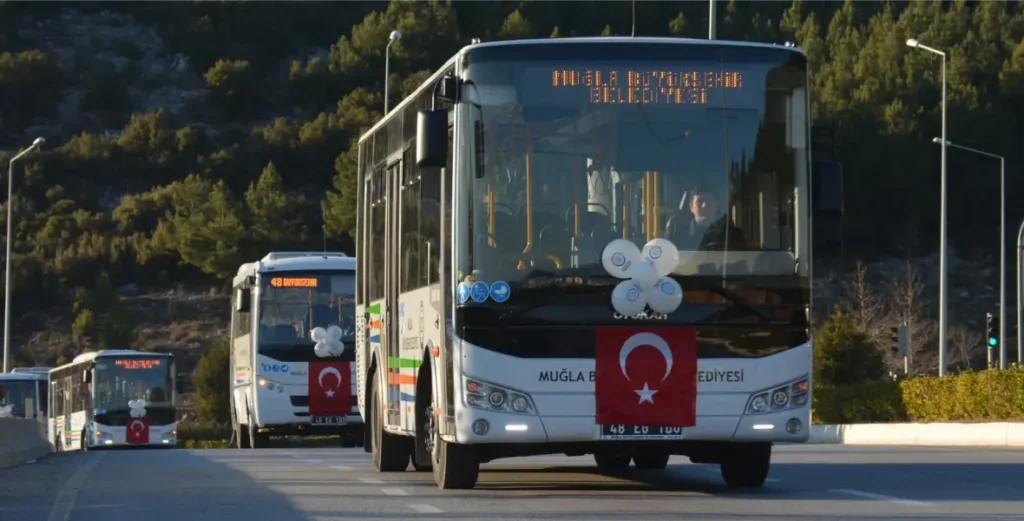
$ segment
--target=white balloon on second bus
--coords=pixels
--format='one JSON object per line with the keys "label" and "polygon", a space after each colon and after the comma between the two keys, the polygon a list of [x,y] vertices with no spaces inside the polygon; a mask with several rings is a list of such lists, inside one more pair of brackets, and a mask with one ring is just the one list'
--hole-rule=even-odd
{"label": "white balloon on second bus", "polygon": [[616,312],[624,316],[633,316],[642,312],[647,304],[646,292],[637,282],[630,280],[624,280],[617,285],[613,291],[612,296],[612,305]]}
{"label": "white balloon on second bus", "polygon": [[625,239],[615,239],[606,245],[602,253],[601,259],[604,269],[611,275],[621,279],[626,279],[630,278],[629,271],[634,263],[640,261],[640,249],[633,243]]}

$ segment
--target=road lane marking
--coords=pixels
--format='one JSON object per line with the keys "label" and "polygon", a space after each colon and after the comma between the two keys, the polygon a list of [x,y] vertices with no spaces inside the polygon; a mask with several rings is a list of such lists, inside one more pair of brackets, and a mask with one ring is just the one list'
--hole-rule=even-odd
{"label": "road lane marking", "polygon": [[427,514],[434,513],[443,513],[443,510],[428,504],[408,504],[407,506],[411,509],[419,513],[423,513]]}
{"label": "road lane marking", "polygon": [[830,492],[844,494],[862,498],[880,500],[893,503],[916,506],[927,506],[930,504],[925,502],[890,496],[868,492],[852,489],[829,489]]}
{"label": "road lane marking", "polygon": [[92,452],[87,457],[87,461],[76,470],[75,472],[61,488],[53,505],[48,521],[68,521],[72,512],[77,495],[89,474],[92,472],[104,455],[103,453]]}
{"label": "road lane marking", "polygon": [[399,488],[383,488],[381,489],[386,495],[397,496],[407,496],[408,494],[407,492]]}
{"label": "road lane marking", "polygon": [[380,480],[375,478],[368,478],[362,477],[358,479],[362,482],[370,484],[381,484],[384,482]]}
{"label": "road lane marking", "polygon": [[354,469],[353,468],[349,466],[337,465],[333,465],[335,466],[331,466],[331,468],[336,470],[343,471],[351,471]]}

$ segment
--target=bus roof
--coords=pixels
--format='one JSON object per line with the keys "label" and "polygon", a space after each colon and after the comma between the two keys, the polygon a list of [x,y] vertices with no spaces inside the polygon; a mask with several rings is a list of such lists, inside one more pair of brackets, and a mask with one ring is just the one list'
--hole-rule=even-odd
{"label": "bus roof", "polygon": [[19,367],[11,370],[12,373],[21,373],[46,374],[53,368],[51,367]]}
{"label": "bus roof", "polygon": [[397,113],[428,88],[432,88],[435,83],[440,80],[442,73],[464,53],[479,48],[547,44],[561,45],[566,44],[594,44],[621,43],[695,45],[745,47],[766,49],[785,49],[806,56],[806,52],[789,42],[782,44],[743,41],[719,40],[667,37],[635,37],[602,36],[598,37],[570,37],[509,40],[475,43],[464,46],[442,65],[413,92],[405,97],[398,105],[389,110],[389,114],[383,117],[372,127],[358,138],[360,144],[377,131],[385,122],[389,121],[392,115]]}
{"label": "bus roof", "polygon": [[31,372],[11,372],[9,373],[0,373],[0,381],[39,381],[47,379],[47,374]]}
{"label": "bus roof", "polygon": [[136,356],[142,356],[149,357],[156,356],[173,357],[173,355],[166,353],[146,352],[135,350],[117,350],[109,349],[79,354],[69,363],[62,366],[51,369],[51,372],[61,369],[68,366],[95,359],[99,357],[116,356],[123,356],[127,357]]}
{"label": "bus roof", "polygon": [[258,273],[286,271],[344,270],[356,270],[356,259],[341,252],[324,252],[271,252],[258,261],[247,263],[240,266],[232,284],[236,286],[249,277],[253,277]]}

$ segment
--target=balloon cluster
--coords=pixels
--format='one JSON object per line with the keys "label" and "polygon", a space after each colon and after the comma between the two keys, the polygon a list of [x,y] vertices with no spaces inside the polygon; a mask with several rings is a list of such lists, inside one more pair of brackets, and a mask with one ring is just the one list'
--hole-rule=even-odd
{"label": "balloon cluster", "polygon": [[333,325],[328,328],[316,327],[311,331],[311,339],[315,342],[314,351],[317,356],[321,357],[334,356],[339,356],[345,349],[345,345],[340,341],[343,335],[342,330],[337,326]]}
{"label": "balloon cluster", "polygon": [[130,417],[135,418],[141,418],[145,416],[146,412],[145,408],[146,404],[145,399],[139,399],[135,400],[130,400],[128,404],[130,408]]}
{"label": "balloon cluster", "polygon": [[13,417],[13,404],[4,406],[0,406],[0,418],[4,418]]}
{"label": "balloon cluster", "polygon": [[641,251],[634,243],[625,239],[615,239],[607,245],[602,254],[602,264],[606,271],[613,276],[624,280],[615,287],[612,294],[612,303],[614,310],[624,316],[634,316],[640,314],[647,307],[657,313],[667,314],[676,310],[682,302],[683,292],[679,284],[668,275],[676,269],[679,261],[679,251],[671,241],[659,237],[647,243]]}

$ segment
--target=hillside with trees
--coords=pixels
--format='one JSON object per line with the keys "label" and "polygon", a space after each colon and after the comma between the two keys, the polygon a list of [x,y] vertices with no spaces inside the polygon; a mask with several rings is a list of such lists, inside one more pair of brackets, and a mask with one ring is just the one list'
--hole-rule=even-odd
{"label": "hillside with trees", "polygon": [[[92,347],[136,342],[148,349],[194,348],[222,338],[228,314],[227,282],[240,264],[261,257],[267,250],[334,249],[353,251],[355,139],[381,115],[387,34],[397,28],[403,35],[390,51],[392,107],[470,39],[552,38],[631,34],[631,2],[194,2],[165,3],[1,3],[0,17],[0,158],[4,162],[39,135],[48,139],[45,148],[19,162],[14,201],[14,343],[20,363],[51,364]],[[845,170],[845,220],[837,234],[842,248],[819,252],[823,317],[840,298],[854,262],[861,258],[884,272],[855,286],[871,298],[843,300],[876,340],[884,336],[875,317],[908,312],[918,317],[920,350],[934,352],[934,264],[926,259],[938,249],[939,149],[931,140],[940,133],[940,61],[903,44],[909,36],[948,52],[949,138],[957,143],[1007,155],[1009,200],[1021,193],[1019,128],[1024,120],[1024,4],[1017,2],[721,2],[718,9],[718,38],[796,44],[811,56],[815,157],[841,160]],[[976,324],[979,305],[991,307],[996,276],[988,267],[998,252],[998,165],[950,150],[949,237],[960,260],[953,264],[953,323],[960,327],[964,366],[978,353],[978,343],[965,324]],[[636,35],[707,38],[707,2],[645,2],[636,2]],[[1007,223],[1018,223],[1024,211],[1011,204]],[[875,285],[893,275],[892,291]],[[918,371],[932,370],[925,359]]]}

